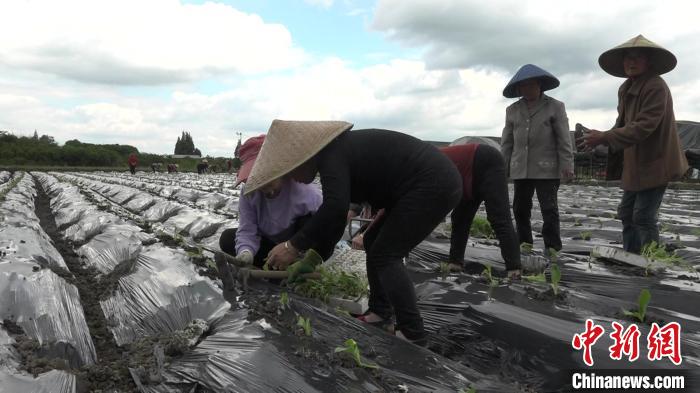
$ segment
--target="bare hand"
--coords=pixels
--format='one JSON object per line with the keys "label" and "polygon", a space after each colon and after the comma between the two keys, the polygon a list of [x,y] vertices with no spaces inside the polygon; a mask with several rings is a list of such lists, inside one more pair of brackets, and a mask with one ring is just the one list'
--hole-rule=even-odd
{"label": "bare hand", "polygon": [[359,250],[364,250],[363,238],[363,234],[358,234],[352,239],[352,243],[351,247],[354,249]]}
{"label": "bare hand", "polygon": [[586,150],[584,151],[589,151],[597,146],[601,144],[605,144],[604,133],[600,131],[592,129],[585,133],[584,132],[583,138],[577,140],[577,147]]}
{"label": "bare hand", "polygon": [[277,245],[268,253],[267,262],[268,266],[273,270],[285,270],[289,264],[295,261],[298,257],[298,251],[288,242],[286,242],[287,246],[286,247],[284,242]]}

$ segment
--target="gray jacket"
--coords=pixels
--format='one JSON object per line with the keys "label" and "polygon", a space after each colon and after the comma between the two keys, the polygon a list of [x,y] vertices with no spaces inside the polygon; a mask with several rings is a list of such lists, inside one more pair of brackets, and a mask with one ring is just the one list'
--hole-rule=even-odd
{"label": "gray jacket", "polygon": [[501,150],[504,157],[507,174],[512,179],[556,179],[561,178],[562,171],[566,169],[573,171],[573,153],[568,120],[564,105],[562,102],[543,94],[532,110],[528,110],[525,100],[521,99],[506,108],[506,121],[501,140]]}

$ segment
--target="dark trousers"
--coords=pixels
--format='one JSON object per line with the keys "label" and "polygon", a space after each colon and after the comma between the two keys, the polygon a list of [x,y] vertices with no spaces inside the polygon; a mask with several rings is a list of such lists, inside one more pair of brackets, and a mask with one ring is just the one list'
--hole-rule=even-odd
{"label": "dark trousers", "polygon": [[[232,229],[227,229],[220,235],[219,244],[221,250],[231,255],[236,256],[236,247],[235,245],[237,228],[230,228]],[[260,236],[260,247],[254,257],[253,265],[261,269],[264,264],[268,254],[276,244],[276,243],[264,236]]]}
{"label": "dark trousers", "polygon": [[533,194],[536,192],[543,220],[542,234],[544,242],[545,249],[552,248],[558,251],[562,249],[562,244],[560,236],[560,227],[557,194],[560,183],[560,179],[520,179],[514,181],[514,190],[513,211],[515,218],[519,243],[533,243],[531,224],[531,215]]}
{"label": "dark trousers", "polygon": [[[254,257],[254,266],[261,268],[264,264],[268,254],[278,243],[267,237],[260,235],[260,245],[259,249]],[[230,229],[226,229],[221,235],[219,241],[219,246],[221,250],[231,255],[236,256],[236,237],[237,227]],[[309,214],[301,217],[298,217],[289,229],[282,231],[287,235],[285,240],[281,240],[280,242],[288,240],[309,221],[313,215]],[[316,247],[311,247],[315,249],[324,260],[328,259],[333,253],[334,247],[321,249]]]}
{"label": "dark trousers", "polygon": [[514,230],[510,212],[508,189],[504,166],[503,158],[499,150],[486,145],[479,145],[475,153],[472,175],[472,199],[468,200],[463,197],[451,214],[452,228],[450,254],[450,262],[462,263],[468,241],[472,222],[482,202],[485,202],[487,218],[496,235],[507,270],[520,269],[520,253],[518,239]]}
{"label": "dark trousers", "polygon": [[136,166],[134,165],[129,164],[129,168],[130,172],[132,175],[136,173]]}
{"label": "dark trousers", "polygon": [[420,156],[422,162],[429,162],[429,167],[416,175],[410,189],[406,192],[391,206],[385,206],[385,212],[364,234],[364,245],[367,255],[367,272],[370,288],[369,310],[388,320],[395,313],[398,329],[410,340],[419,341],[425,338],[422,318],[418,309],[414,286],[403,264],[403,260],[415,246],[424,240],[458,202],[461,197],[462,184],[460,175],[450,160],[438,151],[432,149]]}
{"label": "dark trousers", "polygon": [[659,242],[658,213],[667,185],[654,188],[640,191],[625,191],[618,207],[618,213],[623,225],[623,246],[625,251],[640,254],[642,247],[654,241]]}

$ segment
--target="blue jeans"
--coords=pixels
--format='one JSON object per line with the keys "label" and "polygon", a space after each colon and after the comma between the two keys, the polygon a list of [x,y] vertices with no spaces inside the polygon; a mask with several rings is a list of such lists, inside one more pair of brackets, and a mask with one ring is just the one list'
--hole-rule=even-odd
{"label": "blue jeans", "polygon": [[659,231],[657,223],[658,219],[658,211],[666,189],[667,185],[654,188],[640,191],[625,191],[618,207],[618,213],[623,225],[623,246],[625,251],[639,254],[643,246],[654,241],[659,242]]}

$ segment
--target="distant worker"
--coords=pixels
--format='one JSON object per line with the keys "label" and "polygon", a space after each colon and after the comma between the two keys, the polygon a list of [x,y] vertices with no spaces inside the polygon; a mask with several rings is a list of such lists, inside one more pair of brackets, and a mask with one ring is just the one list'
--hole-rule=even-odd
{"label": "distant worker", "polygon": [[228,159],[227,162],[227,172],[230,173],[231,173],[232,167],[232,160]]}
{"label": "distant worker", "polygon": [[207,159],[203,159],[200,163],[197,164],[197,170],[198,174],[200,174],[207,173],[209,168],[208,160]]}
{"label": "distant worker", "polygon": [[138,159],[136,153],[131,153],[128,158],[128,163],[129,169],[132,175],[136,173],[136,168],[138,164]]}
{"label": "distant worker", "polygon": [[513,211],[515,218],[519,243],[533,244],[531,224],[532,197],[536,191],[543,220],[542,233],[545,251],[562,249],[557,195],[561,179],[568,180],[573,177],[573,152],[567,115],[563,103],[542,93],[560,86],[560,81],[548,72],[532,64],[528,64],[521,67],[503,90],[503,95],[508,98],[523,97],[506,108],[506,119],[501,141],[501,149],[505,162],[505,172],[514,182]]}
{"label": "distant worker", "polygon": [[[618,116],[613,128],[604,132],[593,130],[585,133],[580,144],[590,149],[602,144],[609,146],[608,174],[612,180],[622,178],[623,197],[618,207],[618,213],[623,225],[623,247],[628,252],[639,253],[645,245],[659,241],[658,212],[668,183],[681,178],[689,166],[680,146],[670,89],[660,75],[673,70],[677,63],[676,57],[667,50],[640,35],[603,53],[598,60],[602,69],[613,76],[627,78],[618,91]],[[623,150],[622,169],[616,168],[614,156]]]}

